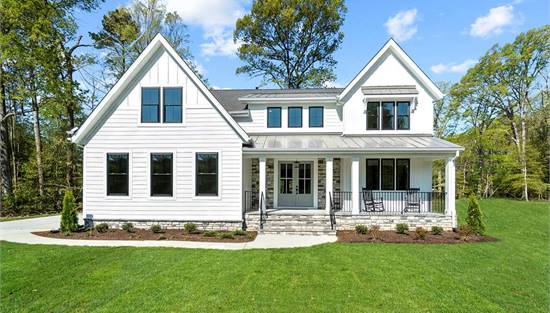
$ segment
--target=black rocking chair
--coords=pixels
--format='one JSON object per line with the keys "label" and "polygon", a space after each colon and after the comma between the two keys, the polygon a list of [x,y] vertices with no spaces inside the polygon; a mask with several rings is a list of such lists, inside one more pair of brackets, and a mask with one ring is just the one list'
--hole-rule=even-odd
{"label": "black rocking chair", "polygon": [[364,212],[381,212],[385,211],[384,205],[382,200],[375,200],[373,194],[372,190],[368,190],[365,188],[363,188],[363,192]]}
{"label": "black rocking chair", "polygon": [[420,195],[419,188],[412,188],[408,190],[407,189],[406,195],[404,212],[415,212],[420,213]]}

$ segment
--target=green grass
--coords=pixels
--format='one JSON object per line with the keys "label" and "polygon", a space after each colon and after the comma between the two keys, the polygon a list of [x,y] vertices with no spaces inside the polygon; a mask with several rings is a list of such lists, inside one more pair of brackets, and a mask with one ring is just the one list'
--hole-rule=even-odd
{"label": "green grass", "polygon": [[[549,308],[549,205],[541,202],[524,203],[517,201],[495,199],[481,201],[490,233],[501,240],[492,243],[449,245],[379,244],[329,244],[308,248],[272,250],[223,251],[162,248],[113,248],[48,246],[1,243],[1,312],[170,312],[183,311],[206,312],[515,312],[546,312]],[[458,201],[459,214],[463,219],[466,203]]]}

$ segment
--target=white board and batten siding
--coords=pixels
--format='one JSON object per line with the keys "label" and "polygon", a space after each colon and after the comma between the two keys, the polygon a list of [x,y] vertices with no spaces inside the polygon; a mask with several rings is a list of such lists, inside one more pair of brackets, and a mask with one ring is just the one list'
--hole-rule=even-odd
{"label": "white board and batten siding", "polygon": [[[162,47],[146,66],[133,80],[123,95],[113,103],[114,110],[108,119],[98,127],[96,132],[86,144],[84,150],[84,214],[92,214],[94,219],[137,220],[228,221],[241,220],[242,170],[242,141],[239,136],[203,93],[166,50]],[[140,123],[141,87],[182,87],[183,117],[183,124],[164,124],[144,125]],[[194,161],[196,152],[219,152],[219,182],[218,197],[195,197],[195,174]],[[173,153],[173,197],[150,197],[150,153],[163,152]],[[106,196],[106,153],[129,152],[129,196]]]}

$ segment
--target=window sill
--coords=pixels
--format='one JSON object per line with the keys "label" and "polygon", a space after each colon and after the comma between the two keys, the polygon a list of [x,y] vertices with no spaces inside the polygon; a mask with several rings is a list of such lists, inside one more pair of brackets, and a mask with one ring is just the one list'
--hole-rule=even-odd
{"label": "window sill", "polygon": [[203,195],[205,196],[197,195],[193,195],[192,199],[195,200],[204,200],[208,201],[215,200],[222,200],[222,197],[220,195],[216,196],[212,195]]}

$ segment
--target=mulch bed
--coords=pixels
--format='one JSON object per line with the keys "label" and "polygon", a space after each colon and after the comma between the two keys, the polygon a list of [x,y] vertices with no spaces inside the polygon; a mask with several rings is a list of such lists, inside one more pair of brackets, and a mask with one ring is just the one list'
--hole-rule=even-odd
{"label": "mulch bed", "polygon": [[407,243],[430,244],[455,244],[462,243],[485,242],[493,242],[498,240],[495,237],[471,235],[466,236],[457,232],[449,231],[444,232],[440,235],[427,234],[425,239],[417,239],[413,230],[405,234],[399,234],[394,231],[378,231],[376,235],[371,232],[364,234],[360,234],[353,230],[345,231],[337,231],[338,242],[349,243],[374,243],[378,242],[391,243]]}
{"label": "mulch bed", "polygon": [[[257,233],[249,231],[244,235],[234,235],[233,238],[207,237],[201,232],[190,234],[183,230],[171,229],[167,229],[160,233],[154,233],[150,230],[146,229],[136,229],[132,232],[128,232],[120,229],[110,229],[103,233],[100,233],[95,230],[91,231],[79,231],[66,235],[61,232],[44,231],[38,232],[33,232],[33,234],[40,236],[52,238],[63,239],[90,240],[136,240],[140,241],[145,240],[161,240],[184,241],[220,242],[249,242],[255,240]],[[231,233],[219,231],[218,234]]]}

